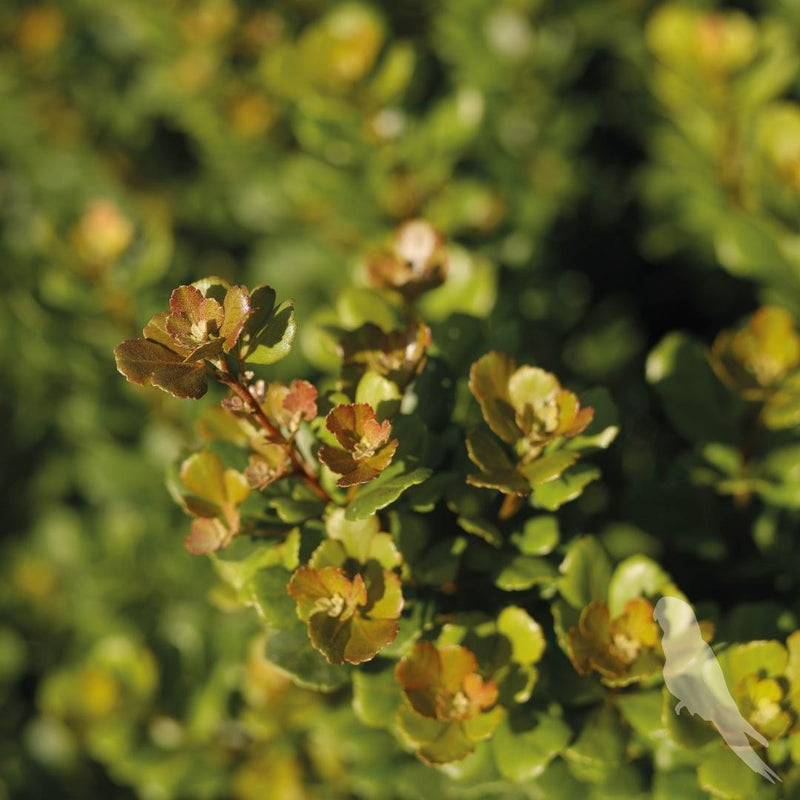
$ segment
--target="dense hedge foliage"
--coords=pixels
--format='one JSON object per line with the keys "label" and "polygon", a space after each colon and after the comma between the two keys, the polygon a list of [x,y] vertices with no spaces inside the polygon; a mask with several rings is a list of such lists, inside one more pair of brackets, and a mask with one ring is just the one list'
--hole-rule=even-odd
{"label": "dense hedge foliage", "polygon": [[[409,2],[71,0],[49,5],[10,0],[0,10],[0,186],[4,288],[0,301],[3,520],[7,533],[0,570],[0,798],[367,798],[494,797],[569,800],[793,798],[800,793],[800,367],[800,11],[788,0],[742,6],[626,0],[448,0]],[[770,744],[756,749],[783,780],[774,786],[746,767],[708,724],[675,710],[662,678],[664,655],[653,607],[662,595],[690,600],[742,714]]]}

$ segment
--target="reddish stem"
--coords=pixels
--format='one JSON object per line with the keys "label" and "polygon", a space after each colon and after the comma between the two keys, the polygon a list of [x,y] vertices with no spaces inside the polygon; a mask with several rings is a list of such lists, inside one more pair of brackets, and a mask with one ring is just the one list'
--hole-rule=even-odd
{"label": "reddish stem", "polygon": [[220,378],[221,382],[228,386],[246,403],[252,414],[274,442],[285,447],[294,468],[294,472],[316,495],[327,502],[333,502],[333,499],[320,484],[317,476],[308,464],[301,459],[292,442],[287,441],[266,415],[258,401],[250,392],[230,371],[223,360]]}

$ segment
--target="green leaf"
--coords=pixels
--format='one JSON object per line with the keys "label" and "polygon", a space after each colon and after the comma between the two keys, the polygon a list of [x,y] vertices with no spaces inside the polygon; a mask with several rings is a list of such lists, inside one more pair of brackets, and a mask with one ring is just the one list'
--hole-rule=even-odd
{"label": "green leaf", "polygon": [[527,494],[530,488],[528,483],[519,472],[503,448],[492,435],[483,429],[477,428],[468,432],[466,439],[466,446],[470,460],[482,471],[479,475],[469,475],[467,481],[472,485],[484,488],[492,488],[506,493]]}
{"label": "green leaf", "polygon": [[545,559],[528,556],[514,556],[496,574],[494,580],[496,586],[504,591],[523,591],[531,588],[536,585],[542,585],[547,586],[555,582],[558,577],[558,571]]}
{"label": "green leaf", "polygon": [[713,726],[698,716],[691,715],[687,709],[683,709],[679,715],[674,712],[678,702],[664,686],[662,690],[662,709],[661,714],[662,724],[670,739],[681,747],[693,750],[703,747],[711,742],[719,739],[719,735]]}
{"label": "green leaf", "polygon": [[270,286],[261,285],[254,288],[250,295],[250,303],[252,312],[246,323],[243,333],[243,343],[249,346],[260,331],[264,329],[270,320],[275,307],[276,291]]}
{"label": "green leaf", "polygon": [[489,522],[480,518],[471,518],[460,515],[457,519],[457,523],[464,531],[481,539],[494,547],[499,548],[502,544],[502,535],[500,531],[496,526]]}
{"label": "green leaf", "polygon": [[554,549],[559,541],[559,529],[557,517],[550,515],[539,515],[526,521],[521,532],[511,533],[510,540],[523,555],[532,556],[546,555]]}
{"label": "green leaf", "polygon": [[368,370],[360,379],[356,388],[355,403],[366,403],[375,409],[378,419],[383,420],[395,415],[400,407],[401,395],[395,383],[376,372]]}
{"label": "green leaf", "polygon": [[237,538],[228,549],[213,556],[211,560],[215,570],[220,577],[238,592],[245,589],[259,571],[267,567],[282,567],[286,570],[294,570],[298,565],[298,556],[300,533],[299,527],[289,532],[283,542],[270,544]]}
{"label": "green leaf", "polygon": [[592,601],[606,602],[611,574],[611,565],[607,555],[595,538],[586,536],[573,542],[559,568],[562,575],[558,582],[558,588],[563,597],[576,609],[582,609]]}
{"label": "green leaf", "polygon": [[726,653],[729,664],[732,681],[734,685],[744,678],[749,675],[783,676],[788,665],[789,657],[787,650],[779,641],[754,641],[732,648]]}
{"label": "green leaf", "polygon": [[484,419],[494,433],[507,443],[514,443],[522,436],[522,432],[517,425],[515,419],[515,412],[512,406],[508,388],[509,381],[516,368],[516,363],[508,356],[494,350],[482,357],[471,366],[469,384],[472,393],[480,405]]}
{"label": "green leaf", "polygon": [[274,509],[276,514],[281,521],[291,525],[297,524],[320,516],[324,508],[324,503],[317,499],[306,499],[291,497],[271,497],[268,501],[269,506]]}
{"label": "green leaf", "polygon": [[[180,477],[185,487],[196,497],[218,509],[212,516],[225,512],[227,516],[247,498],[250,490],[246,480],[242,474],[233,469],[224,469],[222,462],[217,454],[209,450],[203,450],[186,458],[181,466]],[[183,499],[191,511],[191,495]]]}
{"label": "green leaf", "polygon": [[384,294],[369,289],[358,287],[346,287],[339,295],[336,302],[336,310],[342,326],[351,330],[359,327],[367,323],[373,323],[386,332],[403,326],[404,321],[398,308],[390,302]]}
{"label": "green leaf", "polygon": [[541,626],[522,608],[517,606],[508,606],[502,610],[497,619],[497,631],[510,639],[512,650],[511,659],[521,664],[531,664],[539,661],[545,649],[545,640]]}
{"label": "green leaf", "polygon": [[429,513],[451,485],[463,479],[456,472],[438,471],[422,484],[412,487],[407,491],[406,500],[413,510],[422,513]]}
{"label": "green leaf", "polygon": [[421,716],[406,706],[401,706],[397,719],[400,731],[410,743],[417,745],[417,755],[425,762],[431,764],[443,764],[461,760],[474,750],[474,745],[471,739],[467,736],[460,723],[426,718]]}
{"label": "green leaf", "polygon": [[339,666],[328,663],[322,654],[311,646],[305,627],[298,623],[292,628],[272,633],[266,642],[265,658],[288,675],[297,685],[321,691],[334,691],[349,682],[351,672],[349,666]]}
{"label": "green leaf", "polygon": [[663,737],[664,725],[662,718],[663,702],[663,691],[659,688],[651,691],[641,691],[619,694],[616,699],[616,705],[622,715],[635,731],[644,738],[655,742]]}
{"label": "green leaf", "polygon": [[360,565],[365,566],[370,563],[376,563],[385,569],[392,569],[399,566],[402,559],[391,535],[380,531],[380,523],[376,515],[357,521],[346,520],[344,509],[335,508],[330,510],[326,519],[326,529],[331,538],[323,542],[312,555],[310,566],[317,568],[327,565],[334,566],[343,566],[346,560],[351,559]]}
{"label": "green leaf", "polygon": [[499,724],[505,716],[505,709],[499,705],[486,712],[466,720],[462,721],[462,728],[469,739],[474,742],[485,741],[491,737]]}
{"label": "green leaf", "polygon": [[249,363],[264,365],[274,364],[286,357],[289,353],[293,344],[297,329],[294,313],[294,300],[287,300],[280,304],[270,316],[265,326],[252,334],[247,344],[245,360]]}
{"label": "green leaf", "polygon": [[696,770],[688,768],[683,768],[668,772],[657,770],[654,776],[654,787],[653,800],[708,800],[708,795],[698,786]]}
{"label": "green leaf", "polygon": [[448,257],[448,273],[445,282],[422,297],[419,305],[425,319],[441,321],[458,312],[482,318],[488,316],[495,303],[497,292],[496,267],[486,259],[476,255],[470,254],[460,248],[450,247]]}
{"label": "green leaf", "polygon": [[542,455],[527,464],[519,466],[518,470],[527,480],[533,488],[553,481],[561,476],[563,472],[574,464],[579,457],[576,453],[565,450],[559,450],[552,453]]}
{"label": "green leaf", "polygon": [[582,452],[608,448],[618,435],[620,427],[618,410],[609,393],[605,388],[595,388],[582,393],[580,399],[582,407],[590,407],[594,409],[594,415],[592,421],[585,431],[567,440],[563,446],[567,449]]}
{"label": "green leaf", "polygon": [[348,506],[345,513],[345,519],[352,521],[365,519],[394,502],[401,496],[406,489],[424,482],[432,473],[431,469],[421,467],[405,473],[405,464],[401,461],[387,469],[376,479],[369,484],[360,489],[356,497]]}
{"label": "green leaf", "polygon": [[698,443],[718,441],[736,443],[737,413],[736,400],[715,375],[700,344],[682,333],[672,333],[665,337],[648,356],[646,370],[647,380],[654,388],[671,423],[679,433],[691,442]]}
{"label": "green leaf", "polygon": [[617,565],[611,577],[608,590],[608,604],[611,616],[615,617],[622,613],[626,602],[632,598],[642,596],[652,598],[656,596],[673,583],[670,576],[653,560],[643,555],[635,555],[626,559]]}
{"label": "green leaf", "polygon": [[796,289],[796,273],[791,263],[784,255],[778,243],[777,231],[771,230],[769,223],[763,222],[758,216],[735,213],[729,210],[717,225],[715,241],[716,253],[720,263],[734,275],[755,278],[777,285]]}
{"label": "green leaf", "polygon": [[353,710],[361,722],[369,727],[388,729],[392,727],[396,713],[403,701],[400,687],[395,678],[393,669],[386,668],[378,672],[369,672],[363,669],[356,670],[353,675]]}
{"label": "green leaf", "polygon": [[720,747],[705,757],[698,768],[697,776],[700,787],[722,800],[756,800],[760,798],[778,798],[778,788],[769,786],[765,779],[753,771],[729,749]]}
{"label": "green leaf", "polygon": [[251,578],[244,592],[258,613],[270,626],[280,629],[288,629],[296,625],[297,617],[295,603],[287,592],[287,585],[291,575],[289,571],[280,566],[271,566],[260,570]]}
{"label": "green leaf", "polygon": [[145,339],[131,339],[121,343],[114,351],[118,370],[129,382],[141,385],[151,384],[179,398],[200,399],[207,391],[206,369],[204,363],[185,363],[183,357],[159,343]]}
{"label": "green leaf", "polygon": [[571,765],[576,776],[586,781],[593,782],[601,781],[609,777],[622,764],[626,743],[626,736],[617,713],[613,707],[606,705],[590,713],[576,741],[565,750],[564,756]]}
{"label": "green leaf", "polygon": [[569,727],[562,719],[540,712],[520,712],[510,714],[499,726],[492,741],[492,748],[495,761],[500,772],[504,777],[516,783],[523,783],[538,777],[545,771],[550,763],[568,744],[572,733]]}
{"label": "green leaf", "polygon": [[546,483],[535,486],[531,498],[531,504],[535,507],[550,511],[555,511],[566,503],[580,496],[587,485],[600,477],[600,470],[596,467],[588,465],[578,464],[570,468],[559,477]]}

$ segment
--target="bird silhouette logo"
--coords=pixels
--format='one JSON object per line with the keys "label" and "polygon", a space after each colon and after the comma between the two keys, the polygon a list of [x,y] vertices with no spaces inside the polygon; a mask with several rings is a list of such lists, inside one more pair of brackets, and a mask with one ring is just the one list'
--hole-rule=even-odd
{"label": "bird silhouette logo", "polygon": [[776,772],[758,756],[750,744],[748,736],[766,747],[768,742],[741,714],[726,684],[722,670],[711,647],[704,641],[693,609],[689,604],[675,597],[662,597],[656,604],[653,616],[663,630],[662,643],[665,659],[663,674],[666,687],[679,701],[675,707],[675,713],[679,715],[683,708],[713,724],[734,753],[754,771],[773,783],[782,781]]}

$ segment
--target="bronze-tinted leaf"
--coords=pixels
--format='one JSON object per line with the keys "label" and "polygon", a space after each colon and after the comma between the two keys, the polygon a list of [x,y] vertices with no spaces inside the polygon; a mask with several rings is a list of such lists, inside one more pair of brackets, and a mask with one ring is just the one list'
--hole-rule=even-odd
{"label": "bronze-tinted leaf", "polygon": [[421,219],[409,220],[398,228],[394,236],[391,247],[383,250],[370,257],[367,262],[367,274],[372,284],[379,288],[395,289],[409,300],[443,283],[447,273],[447,253],[443,237],[433,226]]}
{"label": "bronze-tinted leaf", "polygon": [[175,343],[192,350],[208,342],[211,337],[218,335],[224,316],[222,305],[212,298],[206,298],[196,286],[186,285],[174,290],[170,298],[170,313],[166,319],[165,326],[167,332]]}
{"label": "bronze-tinted leaf", "polygon": [[331,565],[318,568],[300,567],[289,581],[288,591],[297,604],[298,616],[307,622],[312,645],[326,656],[330,663],[361,663],[371,659],[396,637],[403,604],[399,578],[387,570],[367,571],[367,580],[358,572],[351,580],[343,569]]}
{"label": "bronze-tinted leaf", "polygon": [[497,688],[493,683],[485,681],[477,672],[477,660],[470,650],[460,645],[448,645],[439,647],[429,642],[418,642],[410,654],[402,659],[396,667],[396,676],[408,701],[416,712],[426,717],[444,720],[469,720],[493,706],[497,699]]}
{"label": "bronze-tinted leaf", "polygon": [[343,487],[365,483],[377,477],[391,462],[398,445],[397,439],[388,441],[392,428],[391,424],[388,420],[378,422],[375,412],[368,404],[360,403],[336,406],[326,417],[326,426],[344,449],[340,450],[326,445],[319,449],[319,459],[334,472],[342,476],[336,484]]}
{"label": "bronze-tinted leaf", "polygon": [[637,597],[628,601],[622,614],[612,620],[608,607],[604,602],[592,601],[582,610],[577,626],[570,629],[567,635],[567,649],[569,658],[580,674],[599,673],[603,682],[610,686],[622,686],[641,680],[657,671],[663,662],[656,651],[659,639],[657,626],[653,619],[653,605],[643,598]]}
{"label": "bronze-tinted leaf", "polygon": [[182,356],[155,341],[144,339],[125,340],[114,350],[118,371],[126,377],[130,382],[141,385],[151,384],[177,397],[197,399],[203,396],[207,390],[205,365],[201,363],[185,363]]}
{"label": "bronze-tinted leaf", "polygon": [[344,364],[344,378],[354,385],[367,372],[373,372],[388,379],[401,388],[407,386],[423,369],[426,359],[426,354],[431,342],[431,332],[428,326],[418,322],[409,322],[405,329],[386,333],[374,323],[366,323],[356,330],[343,333],[340,339],[338,348]]}
{"label": "bronze-tinted leaf", "polygon": [[191,353],[192,348],[184,347],[173,340],[166,328],[166,322],[169,316],[169,312],[159,312],[150,319],[143,329],[143,336],[147,339],[155,341],[185,357]]}
{"label": "bronze-tinted leaf", "polygon": [[219,332],[224,341],[224,352],[230,351],[237,343],[244,327],[252,312],[250,297],[247,290],[244,286],[232,286],[226,293],[223,305],[224,318]]}
{"label": "bronze-tinted leaf", "polygon": [[495,350],[483,356],[473,364],[470,370],[469,386],[472,393],[480,405],[484,419],[494,433],[507,443],[513,444],[524,435],[515,421],[515,414],[509,394],[509,381],[516,368],[515,362],[508,356]]}
{"label": "bronze-tinted leaf", "polygon": [[358,456],[358,449],[372,449],[380,447],[388,441],[392,427],[389,421],[378,422],[374,409],[366,403],[353,404],[336,406],[326,417],[326,427],[336,438],[342,448]]}

